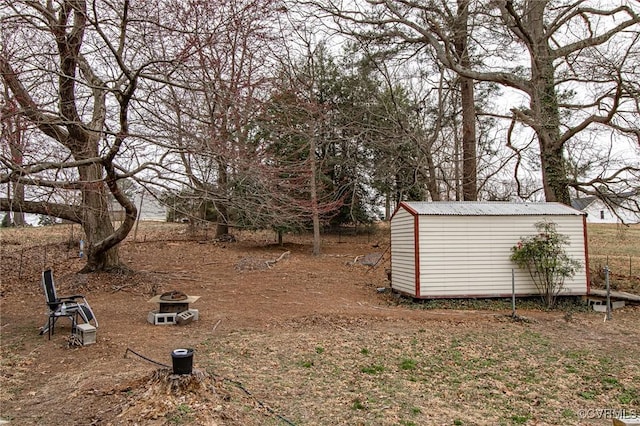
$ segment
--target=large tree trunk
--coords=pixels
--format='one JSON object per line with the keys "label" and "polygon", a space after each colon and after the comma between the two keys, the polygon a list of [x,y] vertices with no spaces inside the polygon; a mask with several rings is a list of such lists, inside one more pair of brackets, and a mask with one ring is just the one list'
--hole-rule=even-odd
{"label": "large tree trunk", "polygon": [[567,184],[566,164],[565,164],[563,147],[549,142],[542,138],[549,137],[546,135],[537,134],[540,141],[542,174],[545,197],[547,202],[559,202],[567,205],[571,205],[571,200],[569,188]]}
{"label": "large tree trunk", "polygon": [[402,200],[403,202],[404,184],[404,180],[401,176],[399,172],[396,172],[395,177],[395,204],[398,205]]}
{"label": "large tree trunk", "polygon": [[564,157],[564,146],[559,142],[560,136],[560,120],[553,74],[553,65],[549,60],[549,63],[537,63],[534,72],[534,89],[530,107],[537,117],[539,125],[535,128],[539,143],[544,194],[547,202],[559,202],[570,206],[570,194],[567,182],[567,172]]}
{"label": "large tree trunk", "polygon": [[531,1],[526,5],[525,24],[531,39],[529,47],[532,66],[531,74],[532,90],[530,102],[531,113],[536,124],[534,128],[538,139],[540,151],[543,185],[546,202],[559,202],[570,206],[570,196],[564,159],[564,147],[560,140],[560,119],[557,95],[555,88],[554,67],[552,53],[544,26],[544,13],[547,2],[539,1]]}
{"label": "large tree trunk", "polygon": [[[24,191],[24,185],[18,182],[14,184],[13,191],[13,199],[20,204],[24,202],[25,198]],[[19,211],[17,212],[13,212],[13,225],[18,227],[22,227],[26,225],[25,219],[25,215],[23,211]]]}
{"label": "large tree trunk", "polygon": [[[22,131],[22,119],[18,116],[15,120],[15,128],[13,134],[9,136],[9,143],[12,159],[16,164],[21,165],[23,164],[23,151],[26,146],[24,135]],[[25,200],[24,184],[20,182],[15,182],[13,189],[13,199],[21,205]],[[21,210],[13,213],[13,225],[20,227],[25,226],[25,213]]]}
{"label": "large tree trunk", "polygon": [[[477,165],[476,132],[475,126],[476,119],[474,85],[473,79],[467,77],[461,76],[460,83],[462,114],[462,133],[463,167],[462,185],[463,189],[463,200],[468,201],[473,201],[477,200]],[[461,65],[465,68],[471,68],[468,47],[468,10],[469,0],[458,0],[458,10],[454,41],[455,49]]]}
{"label": "large tree trunk", "polygon": [[385,191],[385,221],[390,221],[391,215],[391,195],[389,191]]}
{"label": "large tree trunk", "polygon": [[460,82],[461,86],[462,118],[462,137],[463,159],[463,174],[462,178],[463,200],[468,201],[473,201],[477,200],[477,161],[476,142],[475,119],[475,104],[473,80],[468,78],[462,77]]}
{"label": "large tree trunk", "polygon": [[[4,104],[0,111],[0,115],[2,122],[2,128],[0,131],[0,138],[8,144],[12,162],[16,165],[22,166],[27,145],[27,141],[24,131],[27,127],[25,121],[21,116],[17,114],[18,107],[9,90],[6,84],[4,87]],[[21,205],[25,200],[24,184],[20,182],[15,182],[10,192],[15,202]],[[12,218],[11,225],[20,227],[25,225],[25,216],[23,210],[11,212],[9,218]],[[11,182],[9,186],[11,189]]]}
{"label": "large tree trunk", "polygon": [[85,243],[87,259],[87,263],[81,272],[105,271],[121,269],[118,253],[118,245],[114,246],[105,250],[102,245],[96,244],[102,242],[114,234],[114,228],[109,216],[107,189],[103,181],[102,169],[100,165],[95,164],[79,168],[81,181],[85,183],[82,192],[82,206],[83,216],[81,222],[86,239]]}

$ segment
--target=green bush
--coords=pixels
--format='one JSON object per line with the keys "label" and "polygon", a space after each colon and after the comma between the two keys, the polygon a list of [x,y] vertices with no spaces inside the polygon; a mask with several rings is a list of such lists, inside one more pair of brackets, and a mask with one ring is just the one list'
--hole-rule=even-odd
{"label": "green bush", "polygon": [[535,224],[538,233],[532,236],[524,237],[512,248],[511,260],[520,268],[528,271],[538,290],[547,308],[552,308],[559,292],[563,289],[566,278],[573,277],[582,266],[580,262],[569,257],[566,253],[564,248],[568,243],[568,237],[557,232],[555,223],[544,221]]}

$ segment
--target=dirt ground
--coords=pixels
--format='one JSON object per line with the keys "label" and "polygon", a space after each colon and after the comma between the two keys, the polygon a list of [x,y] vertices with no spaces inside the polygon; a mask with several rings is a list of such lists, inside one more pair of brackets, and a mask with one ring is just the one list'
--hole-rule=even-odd
{"label": "dirt ground", "polygon": [[[528,321],[516,322],[506,319],[507,311],[476,309],[421,309],[377,289],[387,287],[388,239],[385,232],[355,236],[336,235],[323,237],[323,255],[314,258],[308,237],[287,236],[283,247],[273,243],[273,234],[236,233],[237,242],[216,242],[208,235],[190,236],[182,225],[169,228],[141,230],[121,246],[121,259],[134,271],[130,274],[76,274],[83,264],[68,233],[53,242],[27,245],[12,234],[3,234],[0,289],[1,321],[0,418],[17,425],[148,425],[183,424],[212,425],[311,424],[315,425],[534,424],[610,424],[594,409],[640,411],[640,307],[628,307],[616,312],[614,321],[604,322],[601,313],[527,310],[519,311]],[[70,327],[65,318],[60,320],[50,341],[37,333],[47,318],[39,275],[44,266],[53,267],[59,294],[85,294],[99,321],[96,344],[80,347],[69,345]],[[148,311],[158,308],[147,300],[170,289],[201,297],[192,307],[199,310],[199,320],[186,325],[153,325],[147,322]],[[174,377],[165,366],[170,366],[172,349],[194,348],[194,376]],[[376,266],[361,265],[364,254],[368,259],[383,255]],[[265,261],[277,259],[286,252],[290,252],[268,268]],[[523,372],[521,361],[530,367]]]}

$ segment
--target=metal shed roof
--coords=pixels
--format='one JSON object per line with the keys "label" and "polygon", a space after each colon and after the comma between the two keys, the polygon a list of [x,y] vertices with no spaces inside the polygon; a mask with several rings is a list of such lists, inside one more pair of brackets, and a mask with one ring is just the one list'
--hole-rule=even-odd
{"label": "metal shed roof", "polygon": [[585,213],[563,204],[554,202],[544,203],[533,203],[495,202],[476,202],[466,201],[448,202],[402,202],[408,209],[419,215],[449,215],[472,216],[512,216],[535,215],[584,215]]}

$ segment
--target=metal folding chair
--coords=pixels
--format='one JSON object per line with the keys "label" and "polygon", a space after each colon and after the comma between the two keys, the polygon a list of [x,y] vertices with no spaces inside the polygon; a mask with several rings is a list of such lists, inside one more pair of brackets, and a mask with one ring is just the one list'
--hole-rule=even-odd
{"label": "metal folding chair", "polygon": [[97,329],[98,325],[97,320],[89,304],[83,295],[77,295],[58,297],[55,286],[52,269],[45,269],[42,274],[42,284],[48,308],[48,318],[47,322],[40,330],[41,335],[47,332],[49,339],[54,332],[55,324],[59,318],[66,317],[70,319],[72,324],[71,333],[73,334],[80,319],[85,323],[92,323]]}

